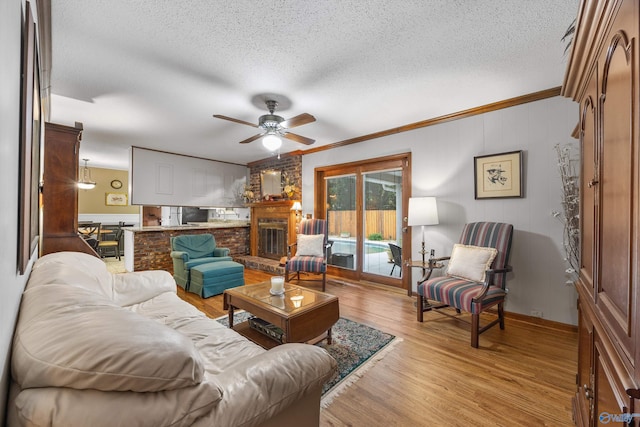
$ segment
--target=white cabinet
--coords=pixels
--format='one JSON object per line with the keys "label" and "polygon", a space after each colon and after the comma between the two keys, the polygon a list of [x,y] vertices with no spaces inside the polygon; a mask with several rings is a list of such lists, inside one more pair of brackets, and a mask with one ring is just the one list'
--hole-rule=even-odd
{"label": "white cabinet", "polygon": [[130,153],[130,200],[132,205],[193,206],[242,207],[242,201],[240,194],[247,179],[247,166],[199,158],[136,147],[132,147]]}

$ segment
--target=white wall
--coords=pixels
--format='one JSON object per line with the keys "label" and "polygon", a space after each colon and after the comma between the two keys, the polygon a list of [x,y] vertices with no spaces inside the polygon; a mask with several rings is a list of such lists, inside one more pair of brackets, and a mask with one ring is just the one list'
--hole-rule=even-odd
{"label": "white wall", "polygon": [[22,292],[26,283],[27,275],[21,276],[17,273],[17,230],[18,214],[19,142],[20,82],[20,60],[22,0],[1,0],[0,5],[0,51],[2,55],[0,62],[0,178],[3,183],[4,202],[0,204],[0,228],[3,232],[4,245],[0,245],[0,407],[0,422],[4,424],[8,382],[10,375],[10,348]]}
{"label": "white wall", "polygon": [[[440,224],[427,228],[425,240],[428,248],[435,248],[437,257],[448,255],[453,245],[459,238],[463,224],[475,221],[497,221],[512,223],[515,229],[510,262],[514,269],[508,280],[509,293],[505,310],[530,316],[533,310],[542,312],[544,318],[568,324],[577,324],[576,293],[573,287],[566,285],[564,254],[562,243],[563,224],[551,216],[551,211],[561,211],[561,186],[554,145],[575,142],[570,135],[578,120],[577,106],[566,98],[556,97],[352,145],[302,156],[303,205],[305,214],[313,211],[314,168],[319,167],[406,152],[412,152],[412,196],[437,196]],[[525,197],[521,199],[474,200],[473,156],[524,150],[524,169]],[[412,257],[417,260],[421,241],[420,228],[412,229]],[[412,280],[414,291],[419,272],[414,269]]]}

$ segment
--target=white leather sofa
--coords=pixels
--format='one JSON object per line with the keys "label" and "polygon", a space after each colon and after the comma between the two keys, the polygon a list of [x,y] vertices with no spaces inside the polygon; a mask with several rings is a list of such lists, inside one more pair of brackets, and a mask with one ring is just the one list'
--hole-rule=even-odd
{"label": "white leather sofa", "polygon": [[217,426],[318,426],[321,386],[336,370],[335,360],[319,347],[302,344],[286,344],[267,351],[208,317],[176,296],[176,283],[169,273],[162,271],[110,274],[100,259],[82,253],[62,252],[44,256],[35,263],[23,297],[12,350],[11,370],[12,374],[7,412],[9,426]]}

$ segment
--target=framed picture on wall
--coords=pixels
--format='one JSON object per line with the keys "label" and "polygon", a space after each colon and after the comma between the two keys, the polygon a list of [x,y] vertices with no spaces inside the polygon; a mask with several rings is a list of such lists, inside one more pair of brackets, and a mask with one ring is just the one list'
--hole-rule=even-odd
{"label": "framed picture on wall", "polygon": [[122,193],[106,193],[106,202],[105,202],[107,206],[125,206],[128,204],[127,195],[128,194]]}
{"label": "framed picture on wall", "polygon": [[39,64],[36,30],[31,3],[27,1],[25,5],[25,24],[22,35],[22,55],[21,110],[19,164],[20,171],[19,190],[19,199],[17,267],[20,274],[24,274],[31,256],[37,247],[39,239],[39,192],[41,177],[41,150],[43,131],[42,109],[40,85]]}
{"label": "framed picture on wall", "polygon": [[522,173],[523,151],[515,151],[474,157],[475,199],[510,198],[519,198],[523,197],[523,178]]}

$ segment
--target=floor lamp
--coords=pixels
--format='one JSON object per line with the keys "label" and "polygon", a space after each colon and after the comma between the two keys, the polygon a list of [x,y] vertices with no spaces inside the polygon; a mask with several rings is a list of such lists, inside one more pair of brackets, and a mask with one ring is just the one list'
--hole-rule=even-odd
{"label": "floor lamp", "polygon": [[408,212],[408,226],[421,226],[422,230],[422,244],[420,254],[421,252],[423,267],[425,264],[425,256],[426,252],[425,245],[425,234],[424,229],[426,225],[437,225],[439,222],[438,217],[437,206],[435,197],[413,197],[409,199]]}

